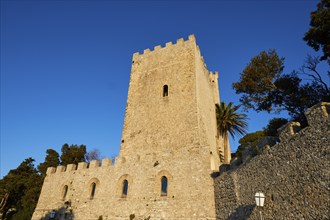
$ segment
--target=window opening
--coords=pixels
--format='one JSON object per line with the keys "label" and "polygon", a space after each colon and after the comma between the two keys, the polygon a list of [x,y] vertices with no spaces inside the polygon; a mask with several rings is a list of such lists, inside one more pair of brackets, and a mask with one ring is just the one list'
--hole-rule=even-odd
{"label": "window opening", "polygon": [[61,199],[65,200],[67,195],[68,190],[68,186],[66,184],[64,187],[63,194],[63,198]]}
{"label": "window opening", "polygon": [[168,182],[167,177],[163,176],[161,179],[161,196],[167,196],[167,192]]}
{"label": "window opening", "polygon": [[163,97],[169,96],[168,95],[168,85],[164,85],[163,88]]}
{"label": "window opening", "polygon": [[93,199],[95,195],[96,189],[96,183],[92,183],[91,192],[90,199]]}
{"label": "window opening", "polygon": [[128,193],[128,181],[125,179],[123,182],[122,197],[126,197]]}

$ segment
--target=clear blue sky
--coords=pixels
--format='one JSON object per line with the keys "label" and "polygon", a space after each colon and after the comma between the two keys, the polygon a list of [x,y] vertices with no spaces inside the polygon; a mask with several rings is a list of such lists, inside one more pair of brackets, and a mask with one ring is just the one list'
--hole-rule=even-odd
{"label": "clear blue sky", "polygon": [[[172,41],[182,37],[187,38],[189,34],[195,34],[209,71],[219,71],[219,79],[221,100],[227,102],[232,101],[237,105],[239,98],[232,88],[232,83],[239,80],[239,75],[251,58],[262,50],[275,48],[280,55],[285,57],[285,71],[289,72],[300,67],[308,53],[315,54],[313,50],[306,45],[302,38],[309,27],[310,12],[316,9],[317,1],[307,0],[265,1],[126,1],[11,1],[1,1],[1,173],[1,177],[7,174],[10,169],[15,169],[26,157],[33,157],[37,164],[44,161],[46,149],[52,148],[60,152],[62,144],[85,144],[89,150],[99,149],[105,158],[118,154],[127,95],[132,55],[136,52]],[[249,132],[256,131],[266,125],[269,119],[279,115],[270,115],[262,113],[249,112]],[[232,144],[232,151],[237,149],[237,138]]]}

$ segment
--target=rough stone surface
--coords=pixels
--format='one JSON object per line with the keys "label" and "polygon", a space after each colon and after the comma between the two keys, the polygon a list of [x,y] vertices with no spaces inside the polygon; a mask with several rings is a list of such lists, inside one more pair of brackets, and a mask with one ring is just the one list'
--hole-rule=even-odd
{"label": "rough stone surface", "polygon": [[[223,139],[217,135],[215,112],[215,104],[220,102],[218,87],[218,74],[208,71],[193,35],[187,40],[179,39],[176,44],[166,43],[166,47],[156,46],[153,51],[146,49],[143,54],[135,53],[133,56],[131,74],[120,152],[114,164],[108,159],[103,160],[101,167],[97,161],[92,161],[89,166],[85,163],[79,163],[78,167],[70,165],[66,167],[49,168],[42,189],[38,204],[32,219],[48,218],[51,210],[55,209],[62,217],[67,213],[67,220],[70,216],[76,219],[98,219],[101,215],[104,220],[139,219],[171,219],[175,220],[200,219],[215,219],[214,182],[211,175],[220,165],[219,152],[223,150]],[[168,180],[168,189],[167,196],[161,196],[161,180],[164,175]],[[128,183],[128,196],[122,196],[123,184],[126,179]],[[92,195],[94,185],[96,186],[94,196]]]}
{"label": "rough stone surface", "polygon": [[[296,133],[298,124],[292,122],[282,129],[281,138],[281,142],[272,147],[266,146],[264,151],[259,155],[253,158],[245,164],[235,169],[225,172],[215,179],[215,187],[217,219],[260,219],[260,210],[264,219],[330,219],[330,134],[329,103],[321,103],[311,108],[306,112],[306,116],[310,125]],[[256,207],[254,196],[256,192],[262,192],[266,195],[264,207]]]}

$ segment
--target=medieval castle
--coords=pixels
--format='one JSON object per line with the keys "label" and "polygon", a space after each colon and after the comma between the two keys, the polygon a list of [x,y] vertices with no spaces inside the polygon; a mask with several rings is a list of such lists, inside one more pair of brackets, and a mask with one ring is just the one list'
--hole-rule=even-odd
{"label": "medieval castle", "polygon": [[175,220],[200,219],[216,219],[214,187],[214,181],[211,174],[219,168],[221,156],[228,162],[230,158],[230,152],[224,152],[222,137],[218,135],[216,123],[215,104],[220,102],[218,84],[218,72],[213,73],[208,71],[194,36],[190,35],[186,42],[181,38],[174,45],[170,42],[164,47],[156,46],[153,51],[146,49],[143,54],[135,53],[133,58],[125,117],[119,156],[113,162],[109,159],[103,159],[101,164],[97,161],[93,161],[89,164],[83,162],[76,165],[72,164],[55,168],[48,168],[38,203],[32,218],[34,220],[55,218],[64,219],[105,219],[109,220],[136,219],[171,219]]}
{"label": "medieval castle", "polygon": [[214,175],[222,161],[230,161],[230,152],[224,152],[223,138],[219,136],[216,127],[215,104],[220,102],[218,86],[218,74],[207,70],[194,36],[190,35],[188,40],[179,39],[176,44],[166,43],[166,47],[156,46],[153,51],[146,49],[143,54],[135,53],[133,57],[127,104],[119,156],[113,161],[104,158],[100,166],[100,161],[93,161],[89,164],[82,162],[77,166],[73,164],[48,168],[38,203],[32,218],[34,220],[49,219],[108,220],[208,220],[260,219],[261,209],[255,206],[254,195],[258,190],[265,193],[265,205],[262,210],[265,219],[330,219],[330,171],[330,103],[321,103],[312,107],[305,113],[309,126],[300,130],[299,123],[292,122],[283,127],[279,136],[280,142],[271,147],[267,145],[258,147],[258,156],[251,158],[240,167],[222,165],[231,168],[214,179]]}

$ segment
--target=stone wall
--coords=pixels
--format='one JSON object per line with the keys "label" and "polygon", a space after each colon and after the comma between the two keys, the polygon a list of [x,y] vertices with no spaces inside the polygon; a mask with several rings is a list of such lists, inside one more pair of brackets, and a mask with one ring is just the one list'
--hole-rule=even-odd
{"label": "stone wall", "polygon": [[[264,219],[330,219],[330,121],[329,117],[330,107],[330,103],[321,103],[309,109],[306,113],[309,126],[299,131],[299,124],[295,123],[290,123],[283,127],[280,136],[280,143],[272,147],[266,146],[261,154],[253,158],[245,164],[233,170],[229,170],[215,179],[215,186],[217,219],[260,219],[260,210]],[[265,202],[265,206],[261,208],[255,206],[255,201],[254,196],[256,192],[262,192],[266,195]]]}
{"label": "stone wall", "polygon": [[[108,159],[103,160],[101,165],[96,161],[92,161],[88,168],[86,163],[80,163],[77,168],[74,164],[66,167],[49,168],[42,189],[38,204],[32,219],[35,220],[49,216],[50,212],[54,209],[63,215],[67,212],[68,216],[72,216],[76,219],[98,219],[101,215],[104,220],[143,219],[158,220],[163,219],[184,220],[215,219],[214,183],[211,174],[219,165],[219,146],[221,139],[216,134],[215,103],[219,103],[217,75],[208,71],[196,43],[195,37],[191,35],[186,41],[179,39],[176,44],[166,43],[166,47],[156,46],[152,52],[148,48],[141,54],[136,52],[133,56],[131,75],[122,137],[119,155],[114,164]],[[165,197],[161,192],[161,180],[164,175],[168,180],[168,191]],[[128,180],[128,195],[122,196],[124,180]],[[164,85],[168,86],[168,94],[164,95]],[[92,199],[92,195],[94,183],[96,187],[95,194]]]}

